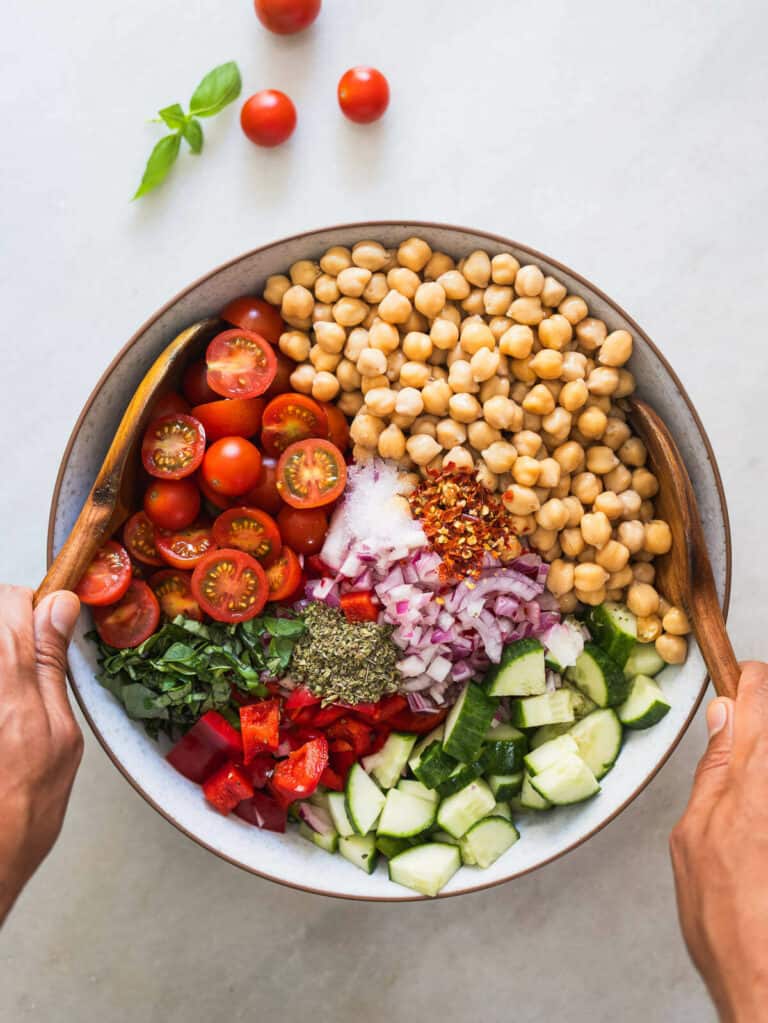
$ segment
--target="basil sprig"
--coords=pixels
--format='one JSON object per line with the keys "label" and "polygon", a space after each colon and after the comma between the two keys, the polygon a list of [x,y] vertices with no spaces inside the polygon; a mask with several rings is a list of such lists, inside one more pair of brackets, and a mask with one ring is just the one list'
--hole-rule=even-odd
{"label": "basil sprig", "polygon": [[199,154],[203,147],[203,130],[199,118],[211,117],[217,114],[240,95],[242,84],[239,69],[235,62],[228,62],[215,68],[204,77],[195,90],[190,100],[188,114],[178,102],[158,110],[158,123],[163,123],[172,132],[160,139],[153,149],[147,162],[141,182],[133,198],[137,199],[156,187],[164,181],[178,157],[182,138],[186,141],[192,154]]}

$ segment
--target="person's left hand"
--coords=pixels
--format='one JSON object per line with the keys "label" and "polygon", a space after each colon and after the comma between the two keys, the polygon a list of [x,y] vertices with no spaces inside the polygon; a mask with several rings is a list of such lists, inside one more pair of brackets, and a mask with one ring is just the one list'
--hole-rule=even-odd
{"label": "person's left hand", "polygon": [[19,893],[50,850],[60,832],[71,789],[83,752],[82,734],[72,712],[66,691],[66,649],[79,613],[79,601],[73,593],[62,591],[48,596],[33,611],[32,590],[0,584],[0,822],[0,924],[4,919]]}

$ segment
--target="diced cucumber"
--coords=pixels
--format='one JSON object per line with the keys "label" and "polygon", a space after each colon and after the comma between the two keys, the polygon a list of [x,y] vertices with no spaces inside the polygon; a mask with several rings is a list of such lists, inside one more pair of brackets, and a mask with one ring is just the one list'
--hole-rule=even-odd
{"label": "diced cucumber", "polygon": [[624,666],[624,673],[626,677],[632,679],[640,675],[654,677],[665,667],[665,663],[656,650],[653,643],[642,644],[638,643],[631,652]]}
{"label": "diced cucumber", "polygon": [[563,667],[551,652],[545,650],[545,668],[560,674],[564,671]]}
{"label": "diced cucumber", "polygon": [[654,679],[641,674],[634,679],[629,697],[618,709],[618,716],[621,722],[629,729],[638,730],[650,727],[658,723],[670,711],[670,704]]}
{"label": "diced cucumber", "polygon": [[575,686],[566,681],[563,685],[563,689],[570,693],[571,703],[575,719],[578,720],[586,716],[593,711],[597,709],[597,704]]}
{"label": "diced cucumber", "polygon": [[583,651],[578,658],[575,666],[568,669],[567,676],[576,686],[600,707],[616,706],[626,700],[629,689],[629,681],[625,678],[621,669],[604,650],[592,643],[586,643]]}
{"label": "diced cucumber", "polygon": [[554,724],[564,722],[573,722],[575,718],[572,707],[570,695],[568,691],[561,689],[550,693],[515,700],[512,704],[512,719],[514,724],[523,728],[530,728],[548,724]]}
{"label": "diced cucumber", "polygon": [[350,837],[355,833],[347,815],[346,808],[346,798],[344,792],[333,792],[328,794],[329,812],[335,827],[339,834],[344,837]]}
{"label": "diced cucumber", "polygon": [[540,795],[540,793],[532,786],[530,777],[525,774],[519,799],[521,808],[528,810],[546,810],[551,808],[552,803]]}
{"label": "diced cucumber", "polygon": [[329,809],[329,792],[319,789],[318,789],[309,797],[308,801],[315,806],[327,810]]}
{"label": "diced cucumber", "polygon": [[499,664],[491,667],[485,676],[484,683],[489,696],[520,696],[539,695],[546,691],[544,648],[537,639],[527,638],[512,643],[504,648]]}
{"label": "diced cucumber", "polygon": [[605,776],[615,763],[621,749],[623,734],[619,718],[614,710],[607,708],[597,710],[582,719],[573,726],[568,734],[575,740],[580,755],[598,780]]}
{"label": "diced cucumber", "polygon": [[365,835],[373,829],[378,819],[385,802],[385,796],[359,763],[355,763],[350,770],[347,781],[345,793],[345,804],[347,816],[355,832],[359,835]]}
{"label": "diced cucumber", "polygon": [[412,753],[417,737],[414,733],[392,732],[388,737],[385,743],[379,751],[363,759],[363,765],[366,771],[376,780],[380,787],[386,790],[396,785],[402,774]]}
{"label": "diced cucumber", "polygon": [[443,750],[442,743],[435,741],[430,747],[420,754],[418,762],[413,769],[416,778],[428,788],[436,789],[439,784],[447,779],[457,766],[457,761]]}
{"label": "diced cucumber", "polygon": [[557,761],[557,762],[531,779],[531,785],[542,797],[554,805],[567,805],[584,801],[600,791],[600,786],[586,763],[577,754],[571,754]]}
{"label": "diced cucumber", "polygon": [[484,737],[492,721],[498,706],[498,701],[488,697],[480,686],[470,681],[466,685],[446,719],[443,746],[444,752],[461,762],[470,763],[477,759],[480,753]]}
{"label": "diced cucumber", "polygon": [[373,873],[378,862],[378,852],[375,837],[371,835],[363,836],[356,835],[347,837],[339,837],[338,850],[341,856],[368,874]]}
{"label": "diced cucumber", "polygon": [[420,762],[422,754],[435,743],[442,743],[444,731],[444,725],[442,724],[436,728],[421,739],[415,745],[409,760],[409,767],[414,774],[416,768]]}
{"label": "diced cucumber", "polygon": [[438,804],[403,792],[398,789],[389,789],[377,827],[377,834],[400,838],[407,838],[421,834],[434,824]]}
{"label": "diced cucumber", "polygon": [[339,840],[339,835],[334,831],[328,834],[323,834],[315,831],[311,828],[302,820],[299,824],[299,834],[316,846],[330,853],[334,853],[338,850]]}
{"label": "diced cucumber", "polygon": [[571,734],[567,733],[544,744],[528,754],[525,758],[525,767],[528,774],[532,776],[540,773],[567,756],[579,753],[578,746]]}
{"label": "diced cucumber", "polygon": [[485,764],[485,771],[494,774],[511,774],[521,770],[523,757],[527,751],[527,740],[523,733],[513,726],[506,724],[499,724],[487,732],[482,750],[482,758]]}
{"label": "diced cucumber", "polygon": [[393,858],[408,849],[413,847],[413,843],[406,839],[402,839],[381,835],[375,836],[375,845],[377,850],[388,859]]}
{"label": "diced cucumber", "polygon": [[535,731],[529,741],[530,750],[534,750],[570,730],[572,723],[568,722],[541,726]]}
{"label": "diced cucumber", "polygon": [[458,792],[448,797],[440,804],[437,815],[437,821],[440,828],[457,838],[461,838],[472,825],[490,813],[496,802],[494,795],[484,781],[477,779]]}
{"label": "diced cucumber", "polygon": [[587,625],[594,640],[620,668],[624,666],[637,640],[637,618],[625,605],[614,602],[606,602],[591,609],[587,617]]}
{"label": "diced cucumber", "polygon": [[414,847],[389,860],[389,876],[392,881],[428,896],[435,896],[446,885],[461,866],[461,856],[457,846],[434,842]]}
{"label": "diced cucumber", "polygon": [[437,784],[436,788],[440,797],[444,798],[453,794],[465,787],[473,780],[482,776],[485,772],[485,762],[482,757],[470,764],[458,764],[445,780]]}
{"label": "diced cucumber", "polygon": [[473,825],[460,841],[460,848],[463,862],[468,865],[476,865],[482,869],[488,868],[520,838],[519,833],[510,820],[500,816],[490,816]]}
{"label": "diced cucumber", "polygon": [[453,837],[446,832],[437,830],[432,832],[431,840],[434,842],[450,844],[458,847],[460,843],[460,840]]}
{"label": "diced cucumber", "polygon": [[497,802],[490,814],[489,817],[499,816],[511,821],[512,819],[512,812],[508,802]]}
{"label": "diced cucumber", "polygon": [[499,800],[508,800],[519,793],[523,782],[523,772],[520,771],[510,775],[487,775],[486,780],[494,796]]}
{"label": "diced cucumber", "polygon": [[402,779],[398,784],[397,788],[401,791],[408,794],[413,795],[431,802],[438,803],[440,798],[436,791],[425,786],[421,782],[408,779]]}

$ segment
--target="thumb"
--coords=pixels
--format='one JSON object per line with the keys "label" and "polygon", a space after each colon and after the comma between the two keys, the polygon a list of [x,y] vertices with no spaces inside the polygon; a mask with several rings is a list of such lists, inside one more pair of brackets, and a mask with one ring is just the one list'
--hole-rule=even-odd
{"label": "thumb", "polygon": [[699,763],[696,773],[691,801],[692,808],[697,806],[707,808],[717,800],[726,786],[732,750],[735,702],[727,698],[716,698],[708,705],[706,717],[709,734],[709,742],[706,750]]}
{"label": "thumb", "polygon": [[34,610],[35,653],[37,677],[44,700],[55,694],[66,699],[65,677],[67,664],[66,659],[66,651],[79,614],[80,602],[75,594],[67,591],[58,591],[46,597]]}

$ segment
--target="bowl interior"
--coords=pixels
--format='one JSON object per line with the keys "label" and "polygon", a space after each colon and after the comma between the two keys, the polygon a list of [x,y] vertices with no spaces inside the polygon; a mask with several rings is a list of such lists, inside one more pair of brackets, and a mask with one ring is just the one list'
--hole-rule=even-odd
{"label": "bowl interior", "polygon": [[[75,428],[61,468],[51,512],[51,555],[59,550],[79,512],[130,397],[152,360],[179,331],[194,321],[217,313],[228,300],[240,294],[260,292],[267,276],[283,271],[298,258],[318,258],[328,247],[373,237],[389,247],[417,233],[434,247],[457,257],[479,247],[492,254],[511,250],[522,263],[535,262],[587,300],[591,312],[614,329],[624,327],[633,333],[636,343],[630,367],[638,381],[638,392],[662,415],[680,447],[695,486],[721,601],[727,601],[730,573],[730,543],[725,502],[714,457],[702,427],[677,377],[639,327],[617,306],[577,274],[538,253],[498,237],[462,229],[407,221],[344,226],[312,232],[268,245],[223,266],[181,293],[139,331],[104,374]],[[207,809],[199,789],[168,766],[140,725],[129,721],[114,698],[94,680],[96,668],[93,645],[83,637],[91,626],[88,614],[82,616],[69,654],[70,676],[79,702],[103,747],[127,778],[168,820],[212,851],[242,867],[280,882],[318,892],[354,898],[406,900],[418,898],[390,882],[382,865],[370,876],[314,847],[293,832],[283,836],[259,831],[235,818],[224,818]],[[606,775],[600,795],[588,803],[545,815],[529,814],[520,821],[521,840],[487,871],[462,868],[442,894],[447,895],[481,889],[540,866],[585,840],[618,813],[650,780],[681,738],[704,692],[707,671],[694,643],[682,668],[667,668],[659,678],[672,703],[672,711],[652,730],[629,735],[616,770]]]}

